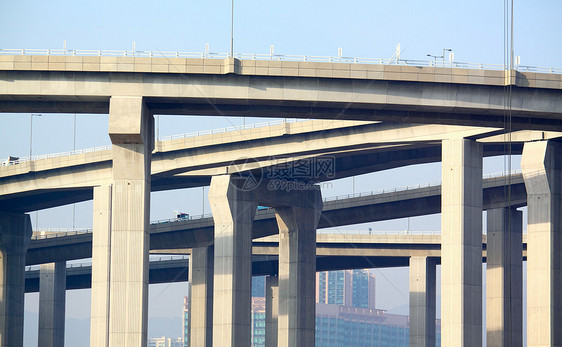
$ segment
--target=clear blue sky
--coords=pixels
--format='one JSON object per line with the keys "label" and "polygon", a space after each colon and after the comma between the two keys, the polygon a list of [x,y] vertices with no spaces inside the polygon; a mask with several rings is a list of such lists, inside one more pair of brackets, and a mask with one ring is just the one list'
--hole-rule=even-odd
{"label": "clear blue sky", "polygon": [[[444,47],[453,49],[456,61],[494,64],[504,64],[504,1],[476,0],[471,1],[419,0],[387,1],[292,1],[235,1],[234,16],[234,51],[242,53],[268,53],[270,45],[274,45],[276,54],[309,55],[337,55],[338,47],[342,48],[345,56],[372,58],[391,58],[397,44],[401,44],[403,59],[425,60],[428,53],[438,55]],[[190,1],[16,1],[0,0],[0,48],[62,48],[64,39],[68,49],[96,49],[119,50],[130,49],[134,40],[138,50],[201,52],[208,43],[212,52],[228,52],[230,48],[230,0]],[[562,1],[553,0],[515,1],[515,54],[521,57],[521,64],[548,67],[561,67]],[[71,150],[73,146],[73,115],[46,115],[33,119],[33,153],[40,154]],[[439,181],[440,165],[434,164],[417,168],[415,176],[409,168],[356,178],[356,191],[367,191],[404,185]],[[0,159],[12,155],[29,155],[30,118],[28,114],[1,114]],[[173,210],[183,210],[195,214],[202,212],[200,189],[153,194],[151,219],[170,218]],[[381,308],[389,309],[407,304],[407,270],[378,271],[377,299]],[[150,317],[178,317],[181,313],[181,298],[186,290],[186,285],[150,286]],[[243,123],[241,118],[162,117],[160,136]],[[77,148],[86,148],[108,144],[106,115],[78,115]],[[53,211],[40,211],[37,220],[40,227],[72,227],[71,207],[64,207]],[[89,314],[88,291],[68,292],[67,316],[71,318],[86,318]],[[439,230],[439,216],[412,219],[412,230]],[[77,226],[91,227],[91,203],[84,203],[77,206]],[[347,178],[323,193],[327,196],[351,192],[351,181]],[[371,224],[374,230],[405,229],[406,220]],[[37,297],[28,294],[26,308],[32,312],[37,310]],[[485,172],[502,170],[502,163],[486,161]],[[70,330],[67,334],[75,346],[79,346],[78,332]],[[26,325],[27,344],[31,345],[34,326]],[[151,326],[150,335],[161,335],[160,331]]]}

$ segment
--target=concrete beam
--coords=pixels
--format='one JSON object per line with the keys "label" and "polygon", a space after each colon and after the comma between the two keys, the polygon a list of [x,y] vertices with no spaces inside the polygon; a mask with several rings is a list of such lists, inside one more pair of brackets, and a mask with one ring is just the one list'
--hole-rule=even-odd
{"label": "concrete beam", "polygon": [[559,143],[548,141],[525,143],[521,164],[527,192],[528,204],[527,251],[527,340],[528,346],[562,346],[562,330],[559,325],[562,320],[562,248],[562,147]]}
{"label": "concrete beam", "polygon": [[442,141],[442,209],[441,213],[442,243],[441,260],[442,268],[441,287],[442,329],[441,346],[476,346],[482,344],[482,180],[482,145],[472,140],[459,138]]}
{"label": "concrete beam", "polygon": [[214,246],[192,248],[189,264],[190,304],[189,320],[190,338],[188,345],[192,347],[201,347],[212,346],[213,324],[213,285],[214,263]]}
{"label": "concrete beam", "polygon": [[0,212],[0,346],[7,347],[21,347],[23,343],[24,310],[25,270],[25,257],[32,233],[31,221],[28,215],[24,214],[16,214]]}
{"label": "concrete beam", "polygon": [[410,310],[409,345],[423,347],[435,346],[436,340],[435,332],[436,328],[436,259],[434,258],[416,256],[410,258],[409,271],[409,294],[410,298],[409,302]]}
{"label": "concrete beam", "polygon": [[39,305],[39,324],[38,347],[63,347],[65,334],[65,310],[66,288],[66,262],[57,262],[55,263],[42,264],[40,267],[40,282]]}
{"label": "concrete beam", "polygon": [[487,347],[493,347],[522,346],[522,285],[523,281],[522,274],[522,212],[512,208],[493,209],[487,212],[487,259],[486,282],[486,303]]}

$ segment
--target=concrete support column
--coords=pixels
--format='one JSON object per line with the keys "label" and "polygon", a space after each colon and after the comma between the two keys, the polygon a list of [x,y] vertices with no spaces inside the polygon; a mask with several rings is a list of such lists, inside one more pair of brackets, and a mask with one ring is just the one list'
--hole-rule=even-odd
{"label": "concrete support column", "polygon": [[441,215],[442,237],[441,307],[442,327],[441,346],[478,346],[482,344],[482,145],[474,141],[460,138],[446,140],[442,141],[442,208]]}
{"label": "concrete support column", "polygon": [[278,343],[278,321],[279,297],[278,276],[271,275],[266,277],[265,288],[266,311],[265,332],[265,347],[277,347]]}
{"label": "concrete support column", "polygon": [[213,302],[214,246],[202,247],[193,248],[189,261],[190,300],[191,300],[189,316],[190,342],[187,344],[192,347],[203,347],[212,346],[213,316]]}
{"label": "concrete support column", "polygon": [[279,303],[278,326],[278,346],[282,347],[301,346],[315,346],[315,296],[316,254],[316,230],[322,209],[322,201],[319,189],[310,191],[296,192],[295,200],[302,199],[301,207],[276,207],[276,217],[279,228]]}
{"label": "concrete support column", "polygon": [[0,346],[5,347],[21,347],[23,343],[24,305],[25,277],[25,257],[32,233],[31,221],[28,215],[24,214],[16,214],[0,212]]}
{"label": "concrete support column", "polygon": [[486,297],[487,347],[522,346],[522,217],[522,213],[514,208],[502,208],[487,211],[487,254]]}
{"label": "concrete support column", "polygon": [[435,346],[436,342],[435,332],[436,328],[436,259],[423,256],[410,257],[409,272],[409,303],[410,311],[409,342],[410,346],[417,346],[422,347]]}
{"label": "concrete support column", "polygon": [[147,345],[148,280],[149,231],[150,223],[151,153],[154,146],[154,135],[153,118],[144,103],[142,97],[111,97],[110,102],[109,127],[109,135],[113,144],[112,151],[113,162],[112,175],[111,232],[109,320],[109,346],[117,346],[143,347]]}
{"label": "concrete support column", "polygon": [[66,277],[66,261],[43,264],[40,265],[40,282],[39,305],[39,324],[38,347],[60,347],[64,346],[65,319]]}
{"label": "concrete support column", "polygon": [[562,346],[562,330],[560,326],[562,319],[562,238],[561,232],[562,214],[562,144],[550,141],[525,143],[523,153],[521,165],[527,192],[528,210],[527,248],[527,346]]}
{"label": "concrete support column", "polygon": [[91,306],[90,335],[90,346],[95,347],[109,347],[109,301],[110,275],[111,243],[111,219],[112,185],[102,186],[94,187],[93,206],[92,267]]}
{"label": "concrete support column", "polygon": [[244,346],[249,346],[251,342],[251,283],[252,225],[258,204],[246,195],[244,190],[236,186],[231,175],[213,176],[209,193],[209,200],[213,214],[215,226],[214,244],[215,248],[214,252],[213,337],[213,346],[227,347]]}

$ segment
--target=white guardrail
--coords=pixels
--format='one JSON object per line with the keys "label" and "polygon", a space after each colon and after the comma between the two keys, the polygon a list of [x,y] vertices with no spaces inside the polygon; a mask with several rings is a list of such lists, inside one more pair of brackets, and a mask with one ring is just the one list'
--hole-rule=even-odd
{"label": "white guardrail", "polygon": [[[190,258],[186,255],[174,256],[160,256],[150,255],[149,260],[152,264],[153,261],[155,263],[169,261],[175,261],[186,260]],[[72,268],[78,268],[91,267],[92,263],[91,259],[89,260],[80,260],[80,262],[67,262],[66,267],[67,269]],[[25,266],[25,271],[40,271],[40,265]]]}
{"label": "white guardrail", "polygon": [[[207,135],[232,132],[266,127],[306,121],[309,119],[302,119],[288,118],[286,119],[282,119],[266,122],[257,123],[220,128],[187,133],[161,137],[156,138],[157,141],[168,141]],[[8,159],[1,162],[0,166],[7,166],[19,164],[25,162],[43,159],[55,158],[74,155],[77,155],[99,151],[108,150],[112,148],[112,145],[107,145],[105,146],[100,146],[92,148],[54,153],[40,155],[36,155],[24,157],[17,157],[17,159]]]}
{"label": "white guardrail", "polygon": [[[340,200],[361,197],[397,192],[406,191],[423,188],[440,186],[441,182],[430,183],[400,187],[391,189],[358,193],[323,198],[324,202]],[[35,240],[78,235],[92,233],[92,229],[53,228],[38,228],[33,231],[32,239]],[[163,224],[191,220],[199,220],[205,218],[211,218],[213,214],[193,215],[185,214],[178,218],[163,219],[151,221],[151,225]],[[504,177],[508,177],[505,171],[483,175],[484,179]],[[345,233],[347,230],[319,230],[318,233]],[[511,171],[511,175],[521,174],[522,170],[519,169]],[[403,234],[405,231],[398,231],[386,232],[381,233]],[[367,234],[372,233],[374,236],[382,232],[366,231]],[[268,210],[272,208],[260,208],[260,210]],[[415,235],[416,232],[409,232],[410,234]],[[356,230],[351,231],[356,233]]]}
{"label": "white guardrail", "polygon": [[[450,61],[421,60],[401,59],[367,58],[363,58],[340,56],[319,56],[297,55],[260,54],[235,53],[233,57],[244,60],[300,61],[340,63],[392,65],[399,65],[423,67],[441,67],[475,69],[502,70],[507,70],[506,66],[501,64],[487,64]],[[45,55],[68,56],[95,56],[118,57],[150,57],[173,58],[190,58],[223,59],[231,57],[230,53],[163,51],[99,50],[43,49],[0,49],[0,55]],[[517,65],[515,69],[519,71],[523,71],[562,74],[562,68],[541,67]]]}

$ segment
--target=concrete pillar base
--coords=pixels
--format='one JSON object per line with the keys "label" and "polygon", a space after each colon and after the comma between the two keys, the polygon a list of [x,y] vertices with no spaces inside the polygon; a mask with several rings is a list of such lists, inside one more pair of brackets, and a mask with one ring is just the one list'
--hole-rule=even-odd
{"label": "concrete pillar base", "polygon": [[316,264],[316,230],[322,210],[322,202],[320,190],[290,192],[294,195],[294,201],[303,201],[302,206],[276,207],[276,216],[279,229],[279,287],[278,346],[282,347],[299,346],[315,346],[315,286]]}
{"label": "concrete pillar base", "polygon": [[278,347],[278,321],[279,299],[279,295],[278,276],[266,276],[266,288],[265,293],[266,305],[265,340],[265,347]]}
{"label": "concrete pillar base", "polygon": [[190,304],[189,318],[190,340],[187,345],[194,347],[201,347],[212,346],[213,320],[213,298],[214,246],[193,248],[189,261]]}
{"label": "concrete pillar base", "polygon": [[562,319],[562,212],[562,145],[556,142],[546,141],[525,143],[523,153],[521,165],[527,193],[528,207],[527,252],[527,346],[562,346],[562,330],[560,326]]}
{"label": "concrete pillar base", "polygon": [[482,145],[472,140],[456,138],[442,141],[442,201],[441,224],[442,229],[441,268],[441,307],[442,329],[441,346],[482,346],[482,157]]}
{"label": "concrete pillar base", "polygon": [[25,277],[25,257],[32,233],[31,221],[28,215],[24,214],[16,214],[0,212],[0,346],[7,347],[21,347],[23,343],[24,305]]}
{"label": "concrete pillar base", "polygon": [[423,347],[435,346],[436,340],[435,332],[436,328],[436,259],[420,256],[410,258],[409,275],[409,290],[410,300],[409,299],[410,310],[409,345]]}
{"label": "concrete pillar base", "polygon": [[66,277],[66,261],[53,263],[41,264],[40,269],[39,317],[39,322],[38,347],[64,347],[65,319]]}
{"label": "concrete pillar base", "polygon": [[487,256],[486,297],[487,347],[522,346],[522,217],[522,213],[513,208],[492,209],[487,212]]}

